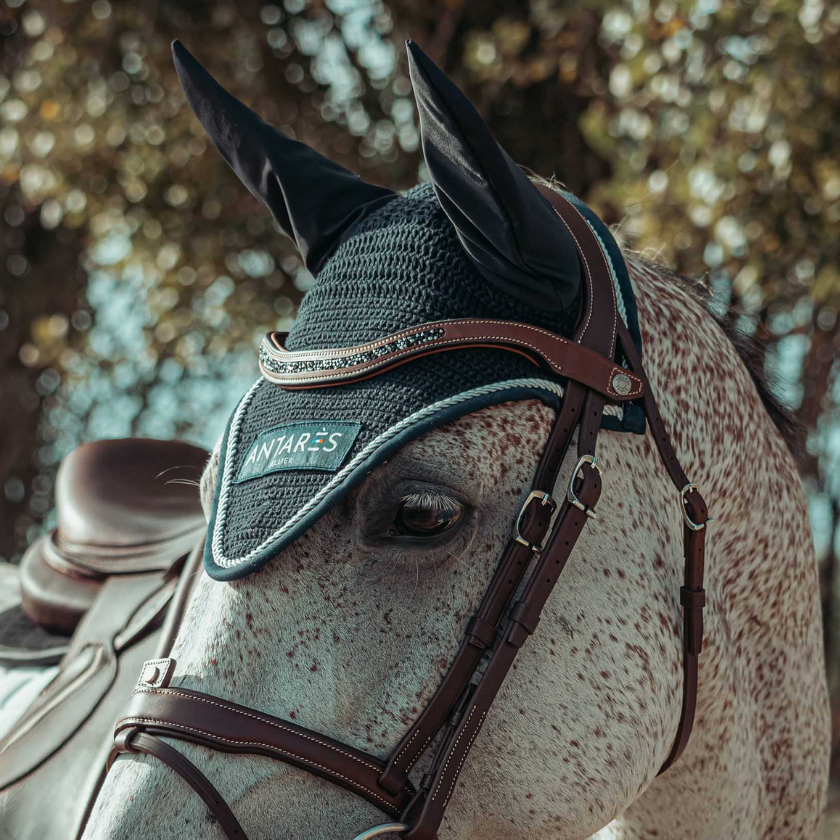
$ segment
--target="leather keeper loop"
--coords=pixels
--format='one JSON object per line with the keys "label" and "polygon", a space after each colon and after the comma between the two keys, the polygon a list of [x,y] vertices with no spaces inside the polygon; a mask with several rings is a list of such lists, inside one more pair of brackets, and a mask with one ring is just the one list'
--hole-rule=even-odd
{"label": "leather keeper loop", "polygon": [[139,731],[135,726],[121,731],[115,736],[113,748],[115,752],[122,754],[127,754],[135,751],[131,744],[131,740]]}
{"label": "leather keeper loop", "polygon": [[507,636],[507,642],[518,649],[522,647],[529,638],[531,634],[526,631],[520,624],[514,624],[510,629]]}
{"label": "leather keeper loop", "polygon": [[682,606],[692,609],[703,609],[706,605],[706,594],[704,589],[693,590],[686,587],[682,586],[680,590],[680,602]]}
{"label": "leather keeper loop", "polygon": [[481,649],[490,648],[495,640],[496,631],[493,625],[478,616],[473,616],[468,623],[466,630],[466,636],[468,643]]}
{"label": "leather keeper loop", "polygon": [[448,726],[452,728],[453,730],[457,728],[460,722],[463,717],[463,710],[459,709],[455,709],[451,714],[448,721]]}
{"label": "leather keeper loop", "polygon": [[534,633],[539,622],[540,618],[538,613],[531,611],[530,605],[526,602],[520,600],[515,603],[510,615],[510,620],[522,626],[526,631],[530,635]]}
{"label": "leather keeper loop", "polygon": [[384,771],[379,777],[378,782],[381,788],[393,796],[397,795],[401,789],[405,786],[408,776],[395,766],[392,766]]}
{"label": "leather keeper loop", "polygon": [[683,502],[685,513],[691,520],[699,525],[706,524],[709,520],[708,509],[705,502],[699,492],[694,489],[684,495]]}
{"label": "leather keeper loop", "polygon": [[704,631],[703,614],[703,609],[706,603],[705,589],[693,590],[683,586],[680,591],[680,601],[684,609],[685,646],[688,653],[698,655],[702,652],[702,647]]}
{"label": "leather keeper loop", "polygon": [[512,610],[510,616],[511,627],[507,637],[508,642],[518,648],[522,647],[529,637],[534,633],[539,622],[539,614],[532,614],[528,603],[521,601],[517,601]]}

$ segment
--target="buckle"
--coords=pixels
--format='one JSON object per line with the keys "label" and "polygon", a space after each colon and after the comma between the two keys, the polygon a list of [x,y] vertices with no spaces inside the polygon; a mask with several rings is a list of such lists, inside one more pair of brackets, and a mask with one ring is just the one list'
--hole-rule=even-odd
{"label": "buckle", "polygon": [[584,463],[588,463],[593,468],[598,471],[599,475],[603,474],[601,468],[598,466],[596,457],[588,454],[582,456],[576,464],[569,482],[567,494],[567,499],[572,505],[586,514],[588,518],[597,519],[597,514],[592,510],[583,504],[578,498],[574,489],[574,483],[577,478]]}
{"label": "buckle", "polygon": [[522,536],[521,531],[522,520],[528,507],[532,501],[539,499],[542,506],[550,505],[552,514],[556,508],[556,503],[548,492],[541,491],[531,491],[522,506],[515,523],[514,530],[515,531],[514,538],[516,542],[529,548],[535,553],[539,553],[541,549],[540,545],[535,545],[529,542]]}
{"label": "buckle", "polygon": [[685,522],[688,528],[693,531],[699,531],[705,528],[707,524],[715,521],[711,516],[707,516],[706,522],[697,524],[693,521],[688,514],[686,507],[686,495],[693,490],[699,492],[699,488],[694,483],[688,483],[680,492],[680,505],[682,514]]}

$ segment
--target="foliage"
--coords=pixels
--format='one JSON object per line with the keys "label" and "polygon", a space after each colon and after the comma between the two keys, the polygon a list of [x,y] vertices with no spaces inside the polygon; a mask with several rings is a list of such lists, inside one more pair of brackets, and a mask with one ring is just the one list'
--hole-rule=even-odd
{"label": "foliage", "polygon": [[[82,439],[135,434],[168,437],[184,435],[211,445],[231,402],[256,373],[253,348],[265,329],[287,327],[310,276],[271,218],[241,185],[212,147],[185,102],[170,59],[169,41],[177,35],[194,48],[211,71],[269,120],[373,180],[404,186],[414,182],[419,148],[407,78],[394,73],[389,13],[377,4],[308,7],[302,0],[289,0],[284,8],[247,1],[236,4],[75,2],[10,0],[0,11],[0,32],[4,36],[0,82],[0,187],[4,252],[0,293],[0,372],[7,411],[0,427],[0,535],[0,555],[14,556],[31,537],[49,506],[52,472],[62,456]],[[61,242],[67,241],[62,263],[47,270],[43,257]]]}
{"label": "foliage", "polygon": [[840,63],[840,4],[814,0],[679,0],[572,3],[559,0],[428,0],[287,0],[281,5],[242,1],[144,0],[124,5],[101,0],[6,0],[0,7],[0,193],[2,197],[0,315],[0,465],[0,555],[16,556],[49,509],[51,475],[60,457],[82,438],[128,434],[185,435],[210,444],[235,396],[255,373],[253,349],[262,330],[287,325],[310,278],[265,211],[243,189],[208,142],[186,106],[170,62],[168,42],[179,36],[225,85],[276,124],[373,181],[404,188],[423,175],[410,87],[400,55],[402,38],[413,36],[466,91],[514,158],[543,175],[555,174],[616,225],[630,245],[710,284],[720,309],[765,342],[767,366],[810,431],[809,457],[801,465],[811,496],[818,551],[825,560],[826,604],[832,601],[838,503],[837,312],[840,300]]}

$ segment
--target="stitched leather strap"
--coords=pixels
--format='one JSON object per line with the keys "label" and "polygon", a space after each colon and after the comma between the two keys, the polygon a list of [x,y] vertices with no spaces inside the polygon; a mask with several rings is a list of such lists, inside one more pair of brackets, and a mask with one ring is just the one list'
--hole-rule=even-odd
{"label": "stitched leather strap", "polygon": [[317,388],[358,381],[387,371],[414,359],[434,353],[480,347],[489,347],[516,352],[547,368],[550,373],[577,381],[617,402],[638,398],[644,390],[642,379],[596,352],[541,328],[521,323],[488,319],[461,319],[426,323],[355,347],[308,351],[287,351],[283,345],[286,333],[268,332],[260,348],[260,369],[264,378],[289,390]]}
{"label": "stitched leather strap", "polygon": [[[483,649],[477,649],[466,640],[460,647],[436,692],[392,753],[380,783],[389,790],[395,790],[402,784],[411,768],[445,723],[458,699],[463,694],[483,655]],[[534,518],[523,531],[532,546],[541,546],[557,504],[546,506],[533,493],[553,493],[559,471],[567,452],[583,406],[583,391],[579,388],[569,387],[538,464],[529,504],[525,511],[534,514]],[[520,584],[534,553],[532,549],[512,539],[506,549],[480,605],[476,615],[498,629],[510,601]]]}
{"label": "stitched leather strap", "polygon": [[[406,840],[433,840],[468,754],[509,671],[519,650],[536,629],[542,611],[574,548],[579,536],[590,516],[567,500],[562,505],[545,548],[541,552],[522,595],[511,610],[502,641],[494,650],[480,679],[465,693],[459,706],[450,718],[448,727],[436,752],[431,771],[424,776],[417,794],[399,820],[413,826],[405,835]],[[600,473],[588,462],[582,462],[574,482],[576,497],[586,510],[593,512],[600,493]],[[580,396],[567,393],[564,404],[569,400]],[[595,425],[600,424],[600,413],[596,409]]]}
{"label": "stitched leather strap", "polygon": [[280,760],[306,770],[351,790],[393,816],[398,814],[413,796],[413,787],[407,782],[394,796],[381,788],[377,781],[383,769],[382,762],[366,753],[295,724],[201,692],[183,688],[170,688],[164,685],[135,691],[115,729],[117,736],[127,729],[186,740],[217,750],[241,754],[257,754]]}
{"label": "stitched leather strap", "polygon": [[[412,840],[431,840],[435,835],[463,764],[488,711],[510,668],[517,651],[536,626],[540,613],[588,518],[587,514],[567,501],[563,504],[548,543],[529,579],[525,593],[511,613],[505,641],[495,649],[479,682],[462,693],[461,703],[450,716],[447,729],[437,748],[432,770],[424,776],[420,790],[401,820],[413,826],[406,836]],[[577,243],[585,282],[584,306],[574,337],[604,359],[613,359],[618,319],[611,274],[594,234],[575,208],[555,192],[542,190]],[[578,456],[594,454],[604,401],[577,379],[568,384],[561,410],[552,433],[554,454],[565,455],[575,428],[579,426]],[[579,470],[583,484],[577,497],[578,503],[591,512],[600,491],[597,471],[585,461]],[[423,740],[413,740],[421,715],[389,762],[389,775],[382,780],[395,785],[402,777],[400,764]],[[538,469],[538,476],[554,487],[560,462],[553,461],[550,476]],[[600,313],[597,319],[592,318],[593,309]],[[554,542],[562,534],[561,543]]]}
{"label": "stitched leather strap", "polygon": [[574,205],[558,192],[543,184],[537,184],[538,189],[553,208],[560,222],[575,241],[582,269],[583,283],[583,297],[581,311],[575,331],[575,341],[610,359],[614,356],[617,327],[621,322],[617,312],[617,305],[611,272],[607,259],[593,230]]}
{"label": "stitched leather strap", "polygon": [[180,753],[159,738],[142,732],[138,729],[127,729],[118,735],[107,765],[108,771],[120,754],[142,753],[157,758],[184,779],[202,799],[211,811],[229,840],[247,840],[247,836],[223,797],[197,767]]}

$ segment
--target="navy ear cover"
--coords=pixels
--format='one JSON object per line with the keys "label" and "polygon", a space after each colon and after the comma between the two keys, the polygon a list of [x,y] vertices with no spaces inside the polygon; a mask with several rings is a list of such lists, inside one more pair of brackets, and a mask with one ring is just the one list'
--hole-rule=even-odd
{"label": "navy ear cover", "polygon": [[387,189],[367,184],[345,168],[331,161],[303,143],[292,139],[264,121],[255,113],[221,87],[177,39],[172,45],[173,60],[189,104],[213,142],[248,189],[268,207],[285,233],[294,239],[307,268],[316,275],[334,249],[355,224],[395,197],[395,193]]}
{"label": "navy ear cover", "polygon": [[409,70],[419,113],[422,145],[428,171],[440,204],[457,231],[461,243],[478,270],[497,288],[526,304],[545,311],[565,310],[577,303],[581,282],[581,270],[574,240],[546,199],[498,143],[473,105],[415,43],[407,41]]}

